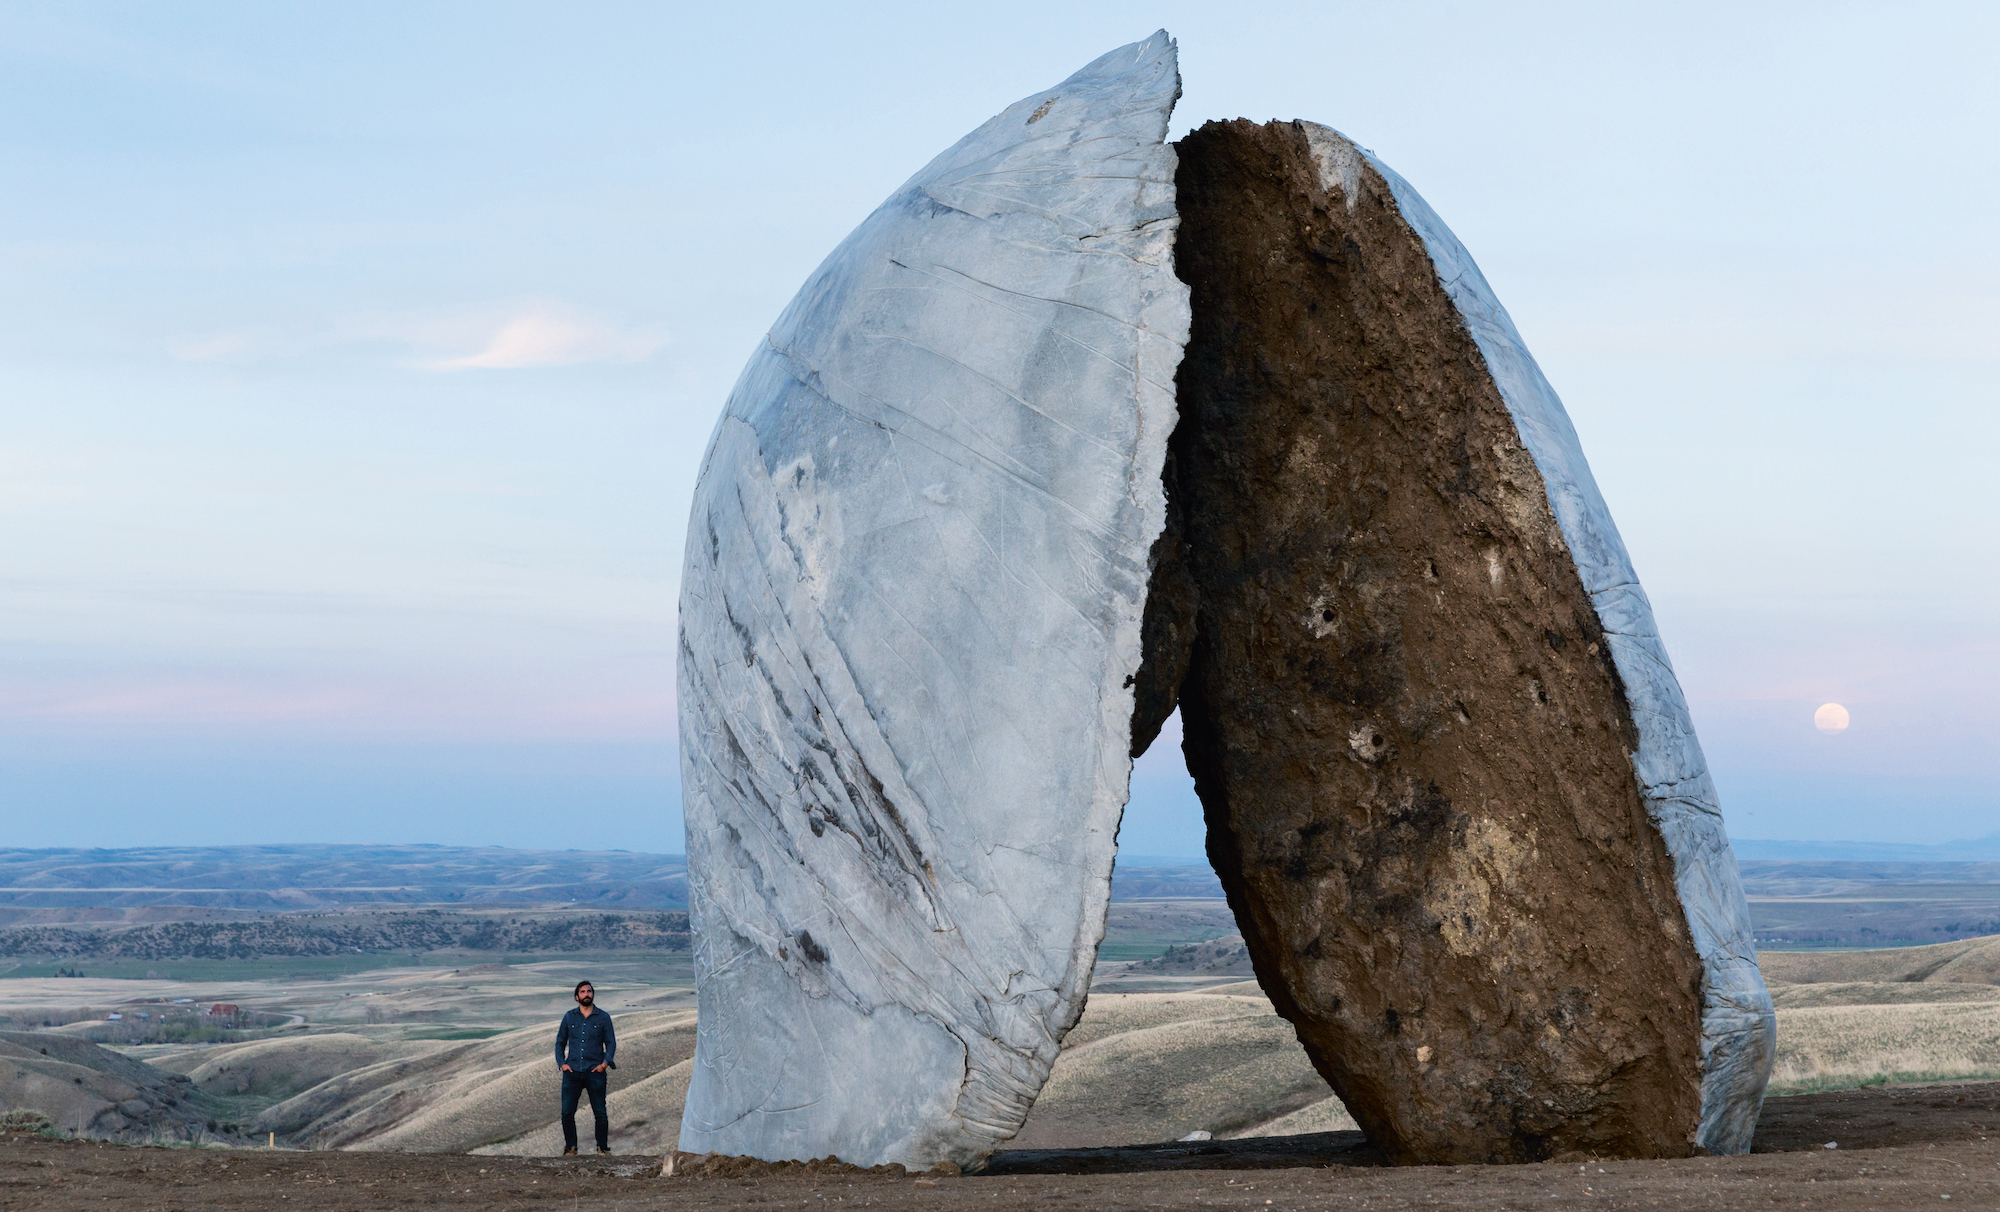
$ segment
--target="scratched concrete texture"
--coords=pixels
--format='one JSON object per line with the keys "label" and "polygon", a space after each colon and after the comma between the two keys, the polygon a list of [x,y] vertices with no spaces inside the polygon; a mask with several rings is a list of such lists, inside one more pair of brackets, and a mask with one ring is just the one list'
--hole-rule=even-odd
{"label": "scratched concrete texture", "polygon": [[1172,271],[1174,151],[1163,140],[1179,87],[1175,45],[1164,32],[1101,57],[1061,84],[1018,101],[926,166],[870,216],[813,274],[749,361],[710,443],[692,511],[681,602],[680,717],[700,1028],[680,1148],[779,1159],[837,1155],[850,1163],[974,1164],[1019,1128],[1081,1008],[1104,925],[1117,827],[1128,791],[1130,728],[1150,549],[1163,524],[1162,462],[1175,417],[1172,383],[1189,327],[1187,293]]}

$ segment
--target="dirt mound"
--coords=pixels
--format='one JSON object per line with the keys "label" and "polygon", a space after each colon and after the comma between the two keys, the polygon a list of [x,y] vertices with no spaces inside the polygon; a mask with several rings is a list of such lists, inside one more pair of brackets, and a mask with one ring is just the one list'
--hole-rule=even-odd
{"label": "dirt mound", "polygon": [[[899,1163],[862,1167],[843,1162],[831,1155],[822,1159],[771,1162],[749,1157],[674,1152],[663,1163],[663,1177],[691,1178],[721,1178],[866,1175],[884,1178],[902,1178],[912,1172]],[[962,1172],[955,1164],[944,1161],[926,1173],[942,1177],[959,1177]]]}

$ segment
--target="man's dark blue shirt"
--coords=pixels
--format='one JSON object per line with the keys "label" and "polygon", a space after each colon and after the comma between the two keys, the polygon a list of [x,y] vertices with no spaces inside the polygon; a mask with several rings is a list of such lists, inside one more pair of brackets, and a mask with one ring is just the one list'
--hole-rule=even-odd
{"label": "man's dark blue shirt", "polygon": [[555,1040],[555,1054],[558,1065],[568,1064],[574,1072],[584,1073],[604,1063],[615,1068],[616,1038],[610,1015],[599,1007],[586,1017],[579,1008],[572,1008],[563,1016]]}

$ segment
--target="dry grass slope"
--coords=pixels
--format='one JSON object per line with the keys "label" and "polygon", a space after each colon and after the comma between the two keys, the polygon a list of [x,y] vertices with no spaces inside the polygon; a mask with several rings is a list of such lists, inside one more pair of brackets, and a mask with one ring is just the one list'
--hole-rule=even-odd
{"label": "dry grass slope", "polygon": [[[368,1064],[340,1074],[267,1109],[257,1123],[258,1130],[281,1132],[303,1147],[430,1152],[464,1152],[521,1138],[555,1121],[557,1083],[548,1029],[534,1028]],[[620,1067],[613,1076],[613,1106],[620,1106],[626,1091],[692,1055],[694,1015],[683,1011],[630,1012],[619,1016]]]}
{"label": "dry grass slope", "polygon": [[[1198,1129],[1218,1136],[1262,1134],[1284,1122],[1286,1132],[1326,1131],[1354,1126],[1307,1058],[1292,1029],[1262,997],[1174,993],[1093,995],[1022,1131],[1008,1148],[1084,1147],[1171,1141]],[[1329,1127],[1299,1127],[1294,1114],[1317,1105]]]}
{"label": "dry grass slope", "polygon": [[1771,1092],[1780,1093],[1853,1085],[1870,1080],[1918,1081],[2000,1076],[2000,1000],[1982,1003],[1848,1006],[1788,1010],[1780,1013],[1779,1048]]}
{"label": "dry grass slope", "polygon": [[1891,1081],[1925,1081],[2000,1076],[2000,938],[1989,937],[1918,947],[1838,952],[1765,952],[1759,958],[1779,1010],[1778,1053],[1770,1092],[1782,1094]]}
{"label": "dry grass slope", "polygon": [[1876,1006],[2000,1001],[2000,989],[1990,985],[1884,982],[1828,982],[1823,983],[1771,986],[1775,1006],[1779,1011],[1834,1006]]}
{"label": "dry grass slope", "polygon": [[[399,1104],[396,1120],[347,1143],[350,1148],[428,1152],[462,1152],[523,1137],[555,1119],[557,1080],[548,1030],[529,1030],[482,1041],[451,1062],[399,1081],[384,1100]],[[621,1016],[619,1068],[613,1076],[614,1094],[692,1056],[694,1040],[694,1014],[682,1011]]]}
{"label": "dry grass slope", "polygon": [[[362,976],[315,994],[310,1033],[160,1055],[149,1066],[57,1031],[11,1036],[0,1101],[47,1112],[66,1131],[135,1139],[191,1128],[192,1102],[169,1103],[170,1088],[199,1094],[208,1116],[225,1106],[257,1129],[306,1148],[551,1155],[560,1149],[556,1080],[549,1051],[553,1023],[566,1004],[568,965],[494,966]],[[1169,992],[1098,990],[1092,997],[1013,1149],[1140,1144],[1171,1140],[1200,1129],[1219,1137],[1299,1134],[1355,1127],[1255,983],[1219,973],[1170,977]],[[1923,947],[1853,952],[1767,952],[1761,957],[1780,1012],[1776,1094],[1903,1080],[2000,1074],[2000,937]],[[658,1154],[676,1146],[694,1042],[692,997],[685,987],[636,983],[615,996],[622,1055],[610,1098],[615,1152]],[[420,1029],[361,1023],[370,1007],[401,1017],[529,1026],[479,1041],[406,1039]],[[1185,967],[1229,966],[1230,939],[1177,952]],[[1135,973],[1166,967],[1136,962],[1116,966]],[[85,990],[100,1001],[116,982]]]}
{"label": "dry grass slope", "polygon": [[1925,946],[1869,950],[1798,952],[1770,951],[1759,953],[1759,964],[1768,982],[1791,984],[1834,982],[1912,982],[1990,984],[2000,983],[2000,935]]}
{"label": "dry grass slope", "polygon": [[[1092,998],[1029,1122],[1011,1147],[1059,1147],[1156,1142],[1200,1129],[1224,1135],[1326,1131],[1355,1126],[1306,1058],[1289,1025],[1278,1019],[1262,996],[1179,994],[1100,994]],[[336,1082],[302,1100],[337,1098],[340,1110],[319,1117],[301,1136],[321,1146],[546,1156],[560,1151],[561,1137],[555,1118],[555,1085],[544,1056],[546,1031],[514,1033],[425,1058],[420,1072],[390,1061],[360,1094]],[[628,1013],[621,1018],[621,1063],[609,1101],[614,1151],[660,1153],[674,1147],[692,1064],[693,1015],[684,1011],[652,1016]],[[585,1111],[578,1129],[587,1138],[591,1120]]]}
{"label": "dry grass slope", "polygon": [[388,1060],[422,1056],[450,1046],[440,1041],[381,1041],[350,1033],[340,1032],[301,1037],[260,1040],[177,1053],[154,1062],[156,1068],[187,1075],[202,1093],[221,1095],[257,1095],[275,1099],[288,1098],[343,1074]]}
{"label": "dry grass slope", "polygon": [[57,1132],[126,1141],[187,1140],[197,1133],[199,1117],[189,1102],[190,1082],[82,1040],[53,1033],[0,1032],[0,1109],[39,1113]]}
{"label": "dry grass slope", "polygon": [[[676,1063],[628,1087],[615,1085],[606,1107],[612,1123],[610,1137],[614,1153],[664,1154],[677,1147],[681,1117],[692,1070],[692,1059]],[[563,1142],[559,1122],[553,1119],[539,1128],[509,1140],[475,1149],[475,1153],[491,1155],[540,1156],[559,1154]],[[592,1130],[588,1107],[579,1107],[579,1140],[588,1148]]]}

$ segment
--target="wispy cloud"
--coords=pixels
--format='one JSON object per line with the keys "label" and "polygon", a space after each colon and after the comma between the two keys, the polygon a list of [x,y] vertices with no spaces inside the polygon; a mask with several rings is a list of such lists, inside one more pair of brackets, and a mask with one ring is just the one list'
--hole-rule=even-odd
{"label": "wispy cloud", "polygon": [[592,363],[628,363],[642,360],[660,348],[661,340],[656,336],[628,331],[558,304],[536,303],[504,320],[477,353],[431,362],[433,370],[509,369]]}
{"label": "wispy cloud", "polygon": [[245,351],[252,342],[246,334],[230,333],[182,345],[171,351],[175,357],[185,361],[210,361]]}
{"label": "wispy cloud", "polygon": [[554,299],[531,300],[461,309],[356,316],[323,325],[255,327],[194,337],[168,350],[175,359],[193,362],[234,362],[301,357],[354,346],[401,347],[403,364],[427,371],[501,370],[588,364],[629,364],[647,359],[666,343],[660,332],[603,316]]}

